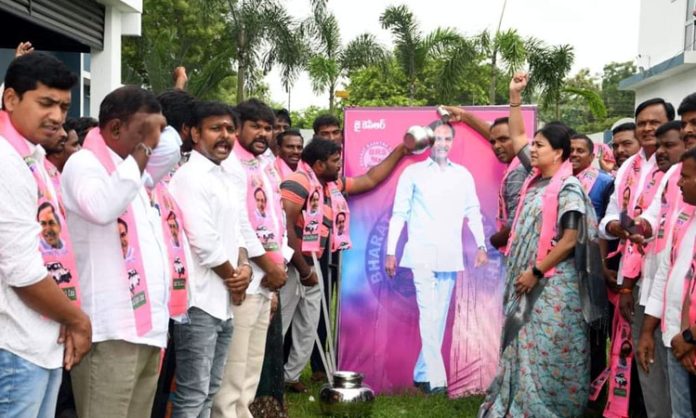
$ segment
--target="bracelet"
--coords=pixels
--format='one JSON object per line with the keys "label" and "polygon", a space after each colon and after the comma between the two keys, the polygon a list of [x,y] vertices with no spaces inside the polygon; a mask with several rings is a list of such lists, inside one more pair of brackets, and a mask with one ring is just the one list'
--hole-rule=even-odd
{"label": "bracelet", "polygon": [[536,265],[534,266],[533,266],[531,270],[533,275],[539,280],[544,278],[544,274]]}
{"label": "bracelet", "polygon": [[520,107],[522,103],[521,102],[519,103],[514,103],[510,102],[509,105],[511,107]]}
{"label": "bracelet", "polygon": [[628,294],[633,292],[633,290],[629,288],[620,288],[619,291],[620,294]]}
{"label": "bracelet", "polygon": [[304,281],[308,279],[314,273],[314,269],[312,268],[310,268],[310,270],[308,274],[300,277],[300,281]]}

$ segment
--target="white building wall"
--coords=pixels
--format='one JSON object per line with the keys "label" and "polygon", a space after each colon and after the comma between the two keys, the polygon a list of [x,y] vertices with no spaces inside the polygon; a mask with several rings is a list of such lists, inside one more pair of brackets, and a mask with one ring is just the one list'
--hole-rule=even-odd
{"label": "white building wall", "polygon": [[689,94],[696,92],[696,68],[679,73],[670,77],[642,87],[636,90],[636,105],[651,98],[660,97],[667,101],[672,103],[676,111],[682,99]]}
{"label": "white building wall", "polygon": [[[637,66],[647,69],[680,53],[684,50],[684,25],[687,20],[687,0],[641,0],[641,6],[639,28]],[[689,20],[693,22],[693,16]]]}

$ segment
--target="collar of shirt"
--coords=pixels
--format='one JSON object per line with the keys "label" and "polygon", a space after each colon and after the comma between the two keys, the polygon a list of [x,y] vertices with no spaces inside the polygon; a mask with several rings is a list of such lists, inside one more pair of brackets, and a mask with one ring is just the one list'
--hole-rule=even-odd
{"label": "collar of shirt", "polygon": [[211,171],[214,172],[219,172],[224,170],[221,164],[220,165],[216,164],[210,160],[202,154],[196,150],[193,150],[190,155],[189,160],[186,164],[192,165],[198,169],[202,171],[207,172]]}
{"label": "collar of shirt", "polygon": [[[432,157],[428,157],[427,162],[428,160],[428,167],[432,167],[434,165],[439,165]],[[448,158],[446,161],[447,168],[448,167],[454,166],[453,165],[452,161]]]}

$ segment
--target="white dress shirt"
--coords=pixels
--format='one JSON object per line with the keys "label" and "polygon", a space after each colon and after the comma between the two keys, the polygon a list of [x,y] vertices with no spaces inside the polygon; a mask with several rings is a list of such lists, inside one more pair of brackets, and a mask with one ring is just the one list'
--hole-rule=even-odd
{"label": "white dress shirt", "polygon": [[[614,182],[615,186],[614,191],[612,194],[604,217],[599,224],[599,234],[601,238],[608,240],[613,240],[618,239],[606,230],[607,225],[612,221],[619,221],[621,210],[618,203],[623,197],[623,191],[619,190],[624,177],[627,173],[628,169],[632,169],[633,162],[638,155],[642,156],[645,160],[645,154],[642,148],[639,153],[628,158],[621,166],[617,172],[616,178]],[[636,189],[640,193],[634,193],[628,205],[634,205],[635,200],[639,194],[643,191],[647,177],[655,167],[656,163],[655,154],[649,159],[642,164],[638,182]],[[647,302],[648,292],[642,292],[643,286],[647,285],[646,289],[650,289],[651,283],[646,283],[646,281],[652,281],[652,277],[641,277],[638,284],[641,288],[640,297],[640,303],[643,307]],[[623,284],[623,276],[622,271],[623,261],[621,261],[619,267],[617,277],[617,282],[619,285]]]}
{"label": "white dress shirt", "polygon": [[240,247],[245,247],[245,241],[241,233],[240,224],[244,206],[240,191],[230,172],[223,166],[217,165],[195,150],[191,154],[189,161],[176,171],[169,185],[170,192],[179,206],[184,216],[184,227],[190,244],[192,256],[189,280],[189,306],[199,308],[217,319],[224,320],[232,318],[230,295],[222,279],[212,269],[229,261],[233,267],[237,267]]}
{"label": "white dress shirt", "polygon": [[[61,179],[64,203],[76,257],[82,295],[82,307],[92,320],[93,341],[121,340],[158,347],[166,347],[169,316],[168,307],[170,280],[167,251],[164,242],[161,220],[157,209],[153,207],[144,185],[152,181],[148,173],[141,174],[136,161],[129,155],[125,160],[109,150],[117,169],[110,175],[91,151],[84,149],[72,155],[66,164]],[[135,321],[117,224],[117,220],[128,208],[132,209],[138,234],[138,238],[150,301],[152,330],[142,336],[137,335]],[[158,146],[150,158],[155,159],[166,157]],[[161,173],[152,173],[159,177]]]}
{"label": "white dress shirt", "polygon": [[[42,316],[24,303],[13,288],[24,287],[36,284],[47,277],[48,273],[39,250],[39,234],[41,229],[36,219],[38,187],[34,178],[24,160],[4,138],[0,137],[0,193],[3,197],[0,207],[0,348],[8,351],[38,366],[49,369],[62,367],[63,346],[57,343],[59,324]],[[38,169],[43,172],[44,178],[49,179],[43,164],[45,153],[41,147],[30,144],[32,155],[39,162]],[[50,179],[46,186],[52,187]]]}
{"label": "white dress shirt", "polygon": [[670,255],[672,247],[672,235],[673,228],[669,228],[667,245],[658,256],[658,267],[645,310],[645,313],[656,318],[662,318],[665,330],[662,334],[663,342],[666,347],[670,347],[672,338],[682,331],[681,327],[684,279],[690,268],[694,253],[694,240],[696,236],[696,221],[692,218],[687,225],[683,226],[687,229],[678,250],[674,266],[670,273]]}
{"label": "white dress shirt", "polygon": [[[246,203],[247,193],[254,193],[247,190],[247,177],[246,172],[242,166],[240,160],[233,151],[228,158],[222,162],[222,166],[231,173],[235,181],[240,192],[240,198],[243,214],[242,218],[240,219],[242,236],[247,244],[253,243],[247,246],[249,258],[261,256],[265,254],[265,250],[257,236],[249,220],[249,216]],[[246,294],[261,294],[270,298],[272,292],[268,289],[261,286],[261,281],[266,273],[252,260],[250,263],[252,268],[253,275],[252,280],[247,290]],[[270,182],[264,169],[268,164],[273,164],[275,160],[270,158],[274,156],[270,152],[270,157],[265,153],[258,158],[262,168],[261,172],[264,190],[266,196],[270,197],[276,195],[273,190]],[[271,210],[267,210],[267,216],[271,216],[274,224],[285,223],[284,219],[277,219],[275,211]],[[281,248],[284,254],[288,248],[285,227],[282,228],[284,234],[281,244]],[[268,205],[272,204],[268,198]],[[283,216],[285,212],[281,212]]]}
{"label": "white dress shirt", "polygon": [[389,225],[387,255],[395,255],[398,240],[404,224],[408,224],[408,238],[400,265],[409,268],[425,268],[440,272],[463,270],[462,229],[465,217],[478,247],[485,247],[485,239],[479,202],[473,177],[465,167],[449,161],[441,168],[433,159],[429,158],[421,162],[410,165],[402,172],[397,185],[392,215]]}

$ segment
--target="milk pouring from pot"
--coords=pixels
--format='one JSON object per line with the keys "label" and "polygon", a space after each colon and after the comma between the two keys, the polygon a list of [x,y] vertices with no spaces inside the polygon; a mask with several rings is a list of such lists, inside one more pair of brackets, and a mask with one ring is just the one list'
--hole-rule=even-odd
{"label": "milk pouring from pot", "polygon": [[[413,154],[417,155],[423,153],[434,144],[434,134],[432,125],[424,126],[414,125],[410,127],[404,135],[403,142],[407,148],[412,149]],[[450,119],[450,113],[442,106],[438,106],[437,112],[442,122],[448,123]]]}

